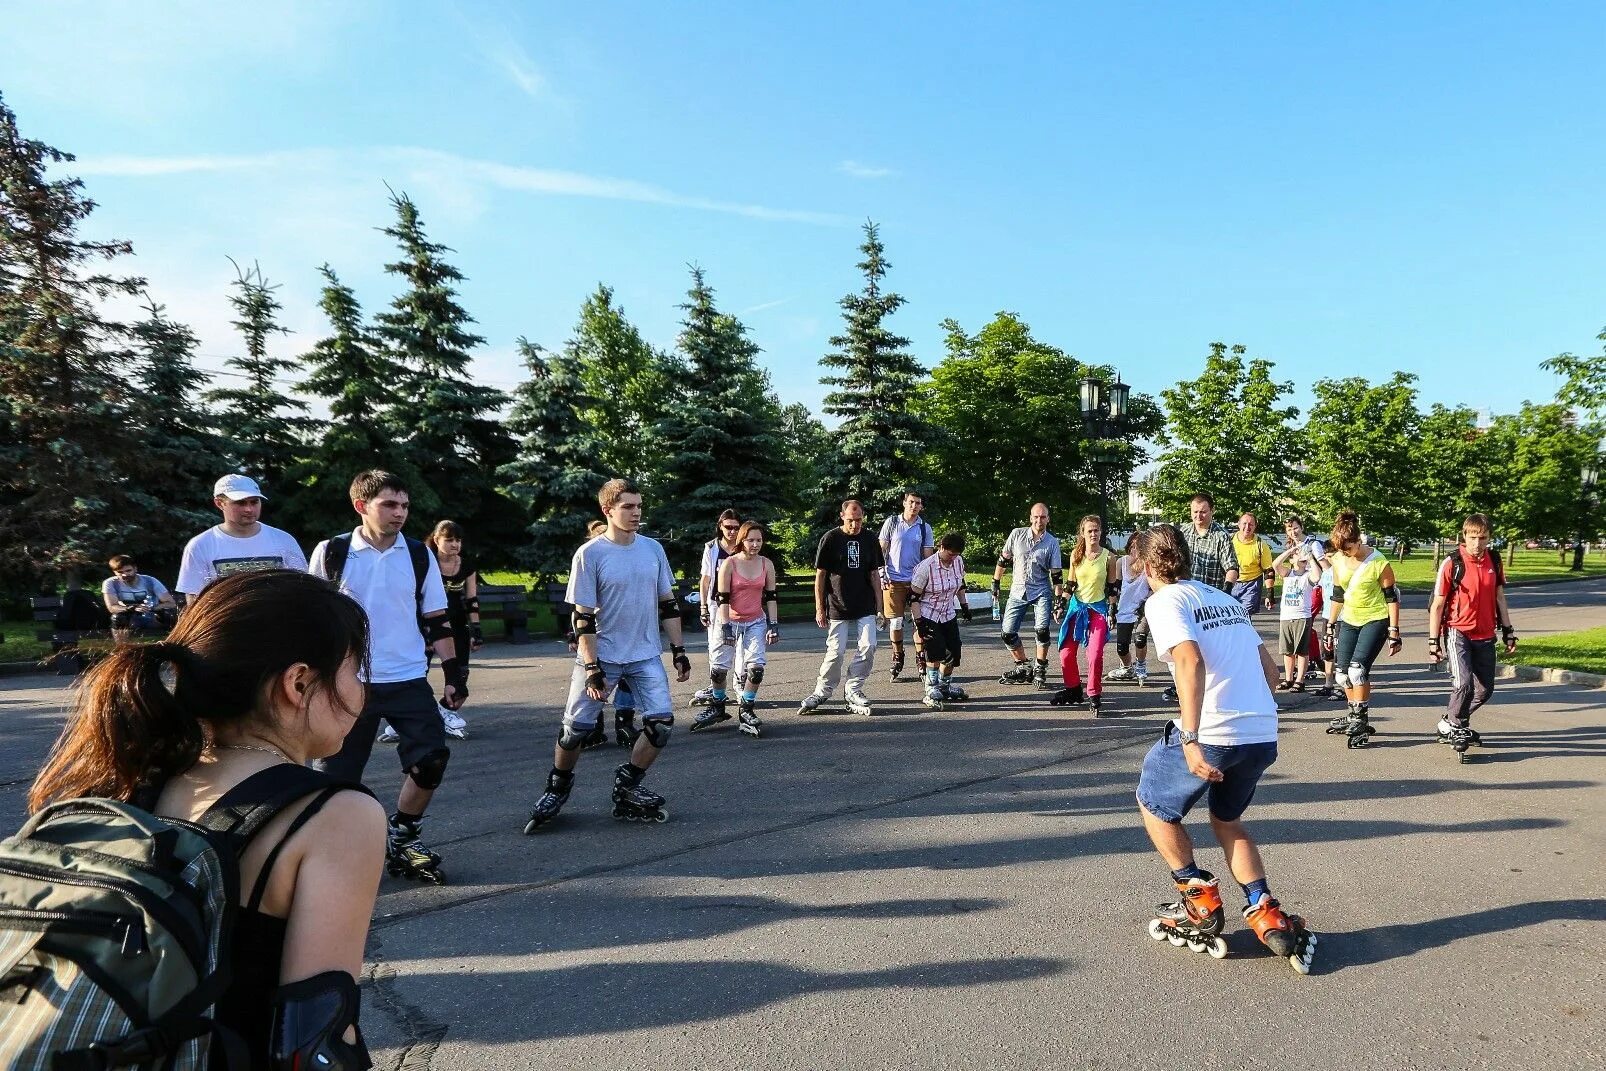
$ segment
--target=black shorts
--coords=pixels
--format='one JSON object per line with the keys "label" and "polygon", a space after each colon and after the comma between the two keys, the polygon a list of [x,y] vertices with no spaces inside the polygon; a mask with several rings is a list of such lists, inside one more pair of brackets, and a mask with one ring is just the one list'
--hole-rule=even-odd
{"label": "black shorts", "polygon": [[369,685],[366,705],[347,736],[340,752],[318,764],[321,769],[339,778],[360,781],[374,743],[380,719],[387,721],[399,736],[397,751],[402,770],[412,767],[432,752],[446,749],[444,726],[434,694],[426,677],[409,681]]}
{"label": "black shorts", "polygon": [[915,619],[916,630],[920,638],[928,664],[955,666],[959,665],[962,646],[958,618],[939,623],[917,615]]}

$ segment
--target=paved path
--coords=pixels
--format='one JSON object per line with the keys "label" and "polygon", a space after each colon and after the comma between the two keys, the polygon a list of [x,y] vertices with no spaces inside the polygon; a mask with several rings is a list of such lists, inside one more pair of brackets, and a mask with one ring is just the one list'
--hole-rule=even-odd
{"label": "paved path", "polygon": [[[768,736],[755,742],[728,727],[691,737],[681,729],[649,783],[670,799],[671,822],[645,828],[608,818],[612,748],[584,755],[575,793],[559,822],[530,838],[518,832],[545,772],[567,669],[560,645],[494,649],[474,672],[473,738],[458,746],[428,832],[453,877],[444,889],[385,882],[371,941],[363,1020],[380,1066],[392,1068],[1046,1068],[1575,1068],[1602,1065],[1606,904],[1600,886],[1606,745],[1601,691],[1504,681],[1479,724],[1489,744],[1465,767],[1430,736],[1446,678],[1422,671],[1422,609],[1407,609],[1407,651],[1382,669],[1375,749],[1351,753],[1320,727],[1338,707],[1305,698],[1285,712],[1281,754],[1248,817],[1265,850],[1274,891],[1324,935],[1315,974],[1303,979],[1264,952],[1233,917],[1224,962],[1149,941],[1142,929],[1170,883],[1139,829],[1132,796],[1138,761],[1166,716],[1156,689],[1111,688],[1118,719],[1047,709],[1044,694],[979,683],[963,711],[923,713],[915,686],[874,683],[877,717],[794,717],[791,702],[808,689],[822,644],[817,629],[789,625],[766,682]],[[65,692],[53,678],[0,681],[0,825],[15,826],[25,784],[57,729]],[[1512,593],[1523,636],[1606,623],[1606,582]],[[967,631],[967,669],[983,682],[1002,667],[996,641],[981,622]],[[388,796],[396,775],[380,747],[369,777]],[[1219,871],[1220,852],[1205,847],[1200,862]]]}

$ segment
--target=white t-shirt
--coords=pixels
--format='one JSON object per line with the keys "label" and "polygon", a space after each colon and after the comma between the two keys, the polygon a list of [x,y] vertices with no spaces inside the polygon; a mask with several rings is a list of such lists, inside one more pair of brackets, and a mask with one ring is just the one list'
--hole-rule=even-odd
{"label": "white t-shirt", "polygon": [[1178,644],[1191,640],[1198,645],[1204,663],[1205,685],[1199,733],[1201,743],[1226,746],[1275,741],[1277,737],[1277,707],[1261,664],[1262,643],[1243,605],[1212,586],[1191,580],[1168,584],[1151,594],[1145,608],[1153,645],[1165,663],[1173,663],[1172,652]]}
{"label": "white t-shirt", "polygon": [[[424,638],[418,626],[418,615],[447,609],[447,599],[434,553],[425,554],[427,569],[421,605],[417,597],[416,579],[410,554],[401,536],[388,549],[379,551],[366,541],[359,527],[353,532],[350,551],[343,567],[339,589],[364,607],[369,619],[370,683],[383,685],[426,678],[428,665]],[[316,545],[308,571],[327,580],[325,562],[328,540]]]}
{"label": "white t-shirt", "polygon": [[298,543],[288,533],[264,524],[255,535],[243,538],[229,535],[220,523],[189,540],[183,552],[176,590],[189,596],[197,595],[215,580],[237,573],[280,568],[300,571],[307,569],[307,561]]}
{"label": "white t-shirt", "polygon": [[1297,620],[1309,618],[1312,614],[1313,602],[1312,593],[1316,586],[1310,580],[1307,572],[1291,572],[1282,579],[1283,589],[1280,604],[1280,620]]}
{"label": "white t-shirt", "polygon": [[1122,588],[1116,611],[1115,620],[1117,624],[1133,624],[1137,622],[1140,610],[1151,591],[1146,573],[1138,572],[1128,556],[1122,555],[1119,560],[1122,582]]}

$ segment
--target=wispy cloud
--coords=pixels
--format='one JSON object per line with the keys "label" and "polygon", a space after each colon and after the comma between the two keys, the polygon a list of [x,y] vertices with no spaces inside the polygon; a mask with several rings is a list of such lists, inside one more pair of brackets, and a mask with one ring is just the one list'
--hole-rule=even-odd
{"label": "wispy cloud", "polygon": [[771,309],[785,305],[794,300],[793,296],[761,303],[739,310],[738,315],[743,316]]}
{"label": "wispy cloud", "polygon": [[327,150],[291,150],[245,155],[197,155],[161,157],[122,155],[82,158],[68,167],[76,174],[87,176],[147,177],[247,169],[304,172],[317,170],[372,171],[382,177],[391,169],[402,168],[436,177],[445,182],[467,182],[521,192],[652,204],[738,215],[761,220],[845,227],[853,222],[842,215],[683,194],[643,181],[482,160],[431,149],[412,147],[384,147],[346,152]]}
{"label": "wispy cloud", "polygon": [[484,45],[487,57],[499,66],[510,79],[524,94],[537,101],[550,101],[551,93],[548,80],[520,45],[511,41],[501,41]]}
{"label": "wispy cloud", "polygon": [[840,172],[856,178],[873,179],[888,177],[896,173],[893,169],[882,166],[868,164],[858,161],[849,159],[841,162],[836,169]]}

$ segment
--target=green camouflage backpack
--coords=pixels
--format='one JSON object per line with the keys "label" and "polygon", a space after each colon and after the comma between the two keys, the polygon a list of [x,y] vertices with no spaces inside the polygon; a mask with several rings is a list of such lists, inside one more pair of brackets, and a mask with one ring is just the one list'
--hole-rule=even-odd
{"label": "green camouflage backpack", "polygon": [[216,1066],[220,1050],[230,1069],[250,1066],[238,1036],[212,1021],[212,1009],[228,983],[229,941],[240,896],[236,852],[288,803],[340,783],[317,771],[285,763],[250,776],[230,791],[197,822],[160,818],[128,803],[90,797],[47,805],[0,847],[0,1065],[15,1071],[91,1071],[127,1067],[187,1071]]}

